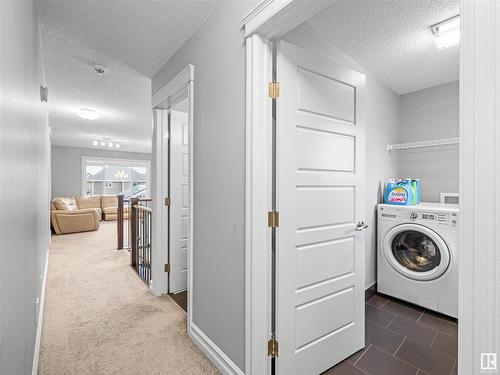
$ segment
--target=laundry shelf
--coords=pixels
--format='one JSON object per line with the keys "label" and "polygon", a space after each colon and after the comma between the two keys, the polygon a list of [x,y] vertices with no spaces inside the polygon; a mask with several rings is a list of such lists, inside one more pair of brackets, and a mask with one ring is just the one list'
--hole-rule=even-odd
{"label": "laundry shelf", "polygon": [[403,150],[419,148],[423,148],[441,146],[452,145],[459,144],[459,140],[458,136],[453,138],[427,140],[414,142],[395,144],[387,144],[387,151],[398,150]]}

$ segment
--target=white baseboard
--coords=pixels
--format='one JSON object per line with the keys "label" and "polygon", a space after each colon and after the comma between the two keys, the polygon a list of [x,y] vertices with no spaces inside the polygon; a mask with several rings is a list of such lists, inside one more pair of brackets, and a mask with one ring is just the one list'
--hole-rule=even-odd
{"label": "white baseboard", "polygon": [[203,352],[216,367],[221,371],[223,375],[245,375],[243,371],[236,366],[215,343],[214,343],[193,323],[191,323],[190,330],[190,337],[193,341]]}
{"label": "white baseboard", "polygon": [[39,306],[39,310],[36,336],[34,352],[33,360],[32,375],[38,375],[38,367],[40,351],[41,339],[43,320],[44,307],[45,297],[46,283],[47,279],[48,267],[49,252],[47,249],[47,255],[46,255],[44,271],[42,281],[40,301]]}

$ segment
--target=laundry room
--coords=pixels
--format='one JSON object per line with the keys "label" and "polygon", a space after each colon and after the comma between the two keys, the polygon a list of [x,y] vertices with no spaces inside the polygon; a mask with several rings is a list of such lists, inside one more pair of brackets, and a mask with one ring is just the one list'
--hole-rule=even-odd
{"label": "laundry room", "polygon": [[[364,169],[364,184],[360,203],[364,206],[365,220],[357,225],[364,231],[365,246],[364,254],[365,320],[365,348],[324,374],[345,373],[338,369],[350,370],[349,374],[457,374],[458,281],[459,159],[459,73],[460,17],[459,1],[352,1],[338,1],[282,37],[281,48],[286,43],[364,75],[365,83],[356,98],[354,124],[364,128],[364,137],[356,136],[364,152],[354,155],[364,161],[360,164],[355,163],[354,172]],[[320,115],[327,112],[307,110]],[[306,90],[306,82],[300,89]]]}

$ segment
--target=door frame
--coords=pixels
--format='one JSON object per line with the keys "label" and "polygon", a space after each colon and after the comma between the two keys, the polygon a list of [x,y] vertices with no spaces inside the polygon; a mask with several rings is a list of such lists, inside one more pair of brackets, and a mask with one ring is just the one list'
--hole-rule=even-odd
{"label": "door frame", "polygon": [[[168,261],[168,237],[162,229],[169,225],[167,216],[157,214],[165,211],[164,201],[165,181],[163,173],[168,166],[168,152],[164,153],[163,141],[168,135],[167,130],[158,125],[163,123],[163,114],[179,101],[187,96],[189,102],[188,119],[188,145],[189,171],[188,175],[189,195],[188,246],[187,274],[188,280],[188,291],[192,290],[193,279],[192,274],[192,267],[193,245],[192,236],[194,223],[193,186],[194,177],[193,170],[194,159],[193,154],[194,147],[193,142],[193,126],[194,72],[195,66],[190,64],[156,93],[152,98],[153,122],[153,138],[154,146],[152,171],[154,184],[152,190],[153,206],[153,228],[152,267],[152,290],[155,295],[160,295],[168,293],[168,274],[164,272],[164,266]],[[192,319],[192,294],[188,293],[187,328],[190,335]]]}
{"label": "door frame", "polygon": [[[494,311],[500,311],[500,291],[493,285],[500,285],[500,273],[495,273],[494,263],[500,269],[500,257],[496,256],[493,244],[499,240],[500,224],[498,219],[493,226],[490,219],[500,217],[500,203],[492,204],[492,200],[500,196],[500,184],[497,183],[491,199],[483,199],[479,193],[482,181],[500,178],[495,171],[500,169],[500,157],[488,160],[486,168],[480,168],[485,149],[488,155],[497,155],[494,148],[500,141],[500,137],[495,131],[495,116],[500,119],[500,42],[494,39],[500,31],[500,6],[493,0],[481,2],[461,0],[460,92],[460,210],[462,219],[459,228],[459,308],[459,375],[480,374],[480,353],[500,352],[500,322],[495,321]],[[245,306],[246,322],[245,333],[246,355],[245,364],[246,374],[271,374],[266,345],[270,331],[270,232],[267,227],[267,213],[271,206],[270,176],[271,142],[271,101],[267,94],[267,85],[272,79],[272,40],[279,38],[330,4],[329,0],[263,0],[242,19],[246,49],[246,163],[245,206]],[[474,252],[466,252],[463,248],[475,248]],[[480,272],[474,272],[478,265],[482,267]]]}

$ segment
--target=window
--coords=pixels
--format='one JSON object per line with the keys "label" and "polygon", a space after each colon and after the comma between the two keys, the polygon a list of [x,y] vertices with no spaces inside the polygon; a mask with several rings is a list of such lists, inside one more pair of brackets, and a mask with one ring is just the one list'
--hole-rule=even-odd
{"label": "window", "polygon": [[93,195],[112,195],[123,194],[127,197],[131,196],[140,198],[149,197],[150,162],[137,160],[109,159],[104,159],[88,157],[83,157],[82,164],[82,194],[86,196]]}

